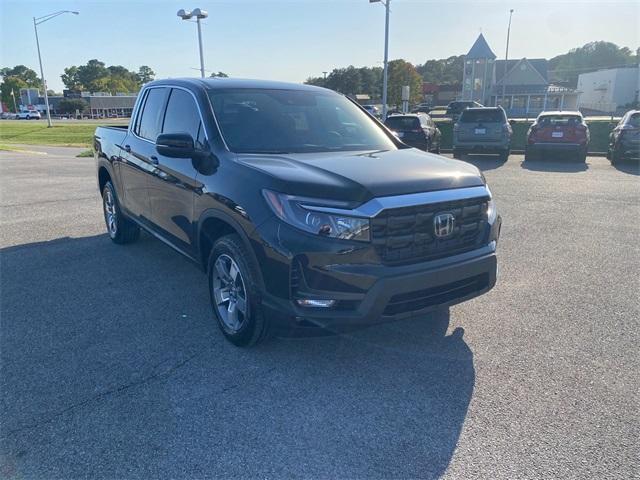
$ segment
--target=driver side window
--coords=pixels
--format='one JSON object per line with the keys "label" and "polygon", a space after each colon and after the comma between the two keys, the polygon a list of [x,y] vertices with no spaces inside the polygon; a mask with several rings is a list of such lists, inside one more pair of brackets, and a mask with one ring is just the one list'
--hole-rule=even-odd
{"label": "driver side window", "polygon": [[206,141],[198,110],[193,96],[185,90],[174,88],[171,92],[167,105],[162,133],[188,133],[193,138],[196,148],[203,149]]}

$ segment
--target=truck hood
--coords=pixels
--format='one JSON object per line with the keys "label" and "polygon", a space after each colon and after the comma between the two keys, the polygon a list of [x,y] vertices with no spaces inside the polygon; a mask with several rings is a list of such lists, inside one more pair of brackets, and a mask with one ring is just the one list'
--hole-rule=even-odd
{"label": "truck hood", "polygon": [[485,185],[482,175],[475,166],[464,162],[450,159],[411,148],[386,151],[334,152],[291,154],[282,155],[240,154],[236,157],[240,163],[263,172],[270,176],[275,188],[283,193],[311,197],[341,200],[359,203],[374,197],[388,196]]}

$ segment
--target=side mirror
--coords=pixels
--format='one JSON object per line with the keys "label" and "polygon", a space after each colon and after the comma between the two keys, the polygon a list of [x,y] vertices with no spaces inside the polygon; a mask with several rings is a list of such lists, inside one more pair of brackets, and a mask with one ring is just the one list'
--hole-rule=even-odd
{"label": "side mirror", "polygon": [[164,156],[178,158],[192,158],[198,155],[194,146],[194,140],[190,134],[184,133],[170,133],[168,134],[162,134],[157,137],[156,144],[156,149],[159,154]]}
{"label": "side mirror", "polygon": [[517,123],[515,119],[509,119],[508,121],[511,126],[513,126]]}

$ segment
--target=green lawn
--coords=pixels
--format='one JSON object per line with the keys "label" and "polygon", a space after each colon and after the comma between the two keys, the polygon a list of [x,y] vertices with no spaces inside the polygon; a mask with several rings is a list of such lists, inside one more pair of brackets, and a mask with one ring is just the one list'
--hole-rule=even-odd
{"label": "green lawn", "polygon": [[2,120],[0,123],[0,143],[11,144],[40,145],[91,147],[93,143],[93,135],[97,126],[103,124],[112,124],[113,122],[100,123],[96,122],[88,123],[72,121],[54,121],[53,128],[47,128],[47,124],[45,120],[33,121],[22,121]]}

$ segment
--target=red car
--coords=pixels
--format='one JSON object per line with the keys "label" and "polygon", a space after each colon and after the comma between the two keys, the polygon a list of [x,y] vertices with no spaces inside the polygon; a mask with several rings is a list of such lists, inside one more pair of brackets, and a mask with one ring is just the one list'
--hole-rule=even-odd
{"label": "red car", "polygon": [[542,112],[530,128],[527,135],[527,144],[525,150],[525,161],[539,159],[543,153],[560,153],[564,152],[576,156],[579,161],[585,163],[590,136],[588,127],[581,113],[577,111],[573,112]]}

